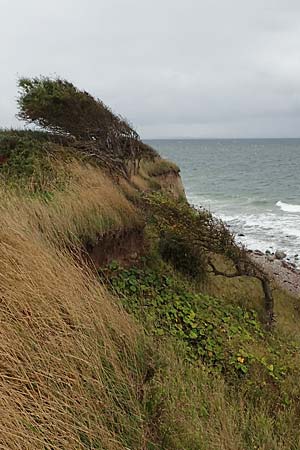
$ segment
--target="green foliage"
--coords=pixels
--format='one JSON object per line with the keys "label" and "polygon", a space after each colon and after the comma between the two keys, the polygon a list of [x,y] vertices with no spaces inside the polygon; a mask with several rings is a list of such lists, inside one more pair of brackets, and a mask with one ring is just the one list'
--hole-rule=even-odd
{"label": "green foliage", "polygon": [[192,244],[217,253],[224,253],[229,256],[237,250],[234,240],[234,236],[222,221],[212,216],[210,212],[202,208],[196,209],[184,201],[179,201],[165,196],[160,193],[154,193],[145,197],[146,202],[148,207],[151,212],[151,220],[157,226],[160,231],[171,230],[187,236]]}
{"label": "green foliage", "polygon": [[101,101],[94,98],[86,92],[78,89],[71,83],[66,80],[43,77],[31,79],[22,77],[19,81],[19,86],[20,96],[18,101],[19,109],[19,118],[29,123],[34,123],[46,129],[56,133],[60,133],[73,136],[80,140],[96,142],[102,145],[106,148],[114,148],[116,152],[120,146],[123,147],[126,139],[138,140],[138,136],[125,120],[118,116],[114,115],[110,109]]}
{"label": "green foliage", "polygon": [[112,122],[114,116],[109,109],[85,92],[80,91],[71,83],[65,80],[45,78],[32,78],[34,79],[23,78],[19,80],[20,97],[18,101],[20,110],[19,117],[27,122],[33,122],[44,128],[48,129],[55,132],[70,134],[80,138],[85,138],[89,137],[89,130],[94,130],[100,127],[102,122]]}
{"label": "green foliage", "polygon": [[31,131],[12,131],[4,131],[0,132],[0,176],[7,185],[19,188],[25,188],[34,193],[39,193],[49,197],[53,188],[63,188],[66,181],[66,171],[59,170],[59,168],[52,162],[50,149],[51,143],[48,133],[35,132]]}
{"label": "green foliage", "polygon": [[18,117],[28,123],[33,123],[58,135],[75,140],[71,147],[79,149],[81,153],[91,157],[104,167],[108,169],[113,173],[118,173],[127,176],[129,161],[136,171],[136,162],[145,157],[151,160],[158,155],[151,147],[141,142],[139,136],[123,117],[114,114],[101,100],[95,98],[88,93],[80,90],[67,80],[42,77],[31,78],[21,78],[18,83],[19,89],[19,97],[18,101],[19,111]]}
{"label": "green foliage", "polygon": [[56,136],[45,131],[30,130],[20,129],[0,129],[0,139],[1,147],[4,148],[5,142],[8,149],[14,146],[14,142],[15,142],[21,139],[28,139],[36,141],[43,143],[48,142],[53,142],[57,136]]}
{"label": "green foliage", "polygon": [[[194,363],[201,359],[211,370],[231,376],[244,376],[256,367],[263,372],[264,376],[275,381],[281,379],[286,370],[280,366],[279,358],[271,352],[264,330],[258,319],[255,311],[226,303],[221,300],[198,293],[191,292],[187,286],[170,275],[166,275],[154,270],[133,268],[128,270],[120,268],[114,262],[103,272],[113,291],[123,298],[125,307],[147,326],[151,332],[158,336],[171,336],[184,343],[186,347],[186,356],[189,361]],[[266,354],[262,355],[251,352],[252,344],[259,342],[261,346],[266,346]]]}
{"label": "green foliage", "polygon": [[205,276],[206,270],[206,258],[202,249],[193,245],[184,233],[181,233],[176,230],[170,230],[160,233],[159,247],[159,251],[163,259],[164,260],[172,264],[175,269],[185,274],[195,278],[200,278]]}
{"label": "green foliage", "polygon": [[234,241],[234,237],[223,222],[213,217],[207,210],[194,208],[184,201],[179,201],[165,196],[160,193],[153,193],[145,197],[146,206],[145,208],[149,224],[156,230],[159,240],[158,247],[163,258],[172,264],[178,270],[193,277],[204,278],[207,272],[208,254],[212,252],[224,254],[230,257],[237,256],[240,252]]}

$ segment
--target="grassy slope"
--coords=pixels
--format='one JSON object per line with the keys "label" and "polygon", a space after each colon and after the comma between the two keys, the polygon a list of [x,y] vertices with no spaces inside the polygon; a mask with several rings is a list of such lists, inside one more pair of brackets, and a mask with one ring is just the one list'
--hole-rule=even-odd
{"label": "grassy slope", "polygon": [[97,236],[114,229],[138,226],[141,222],[135,209],[107,176],[97,168],[71,161],[65,169],[68,181],[63,188],[52,185],[52,176],[48,179],[49,172],[44,174],[46,190],[35,189],[41,174],[34,169],[41,166],[35,159],[33,172],[31,165],[18,186],[10,171],[8,178],[5,168],[1,189],[0,238],[1,344],[1,411],[0,432],[2,448],[19,449],[56,449],[105,448],[109,449],[142,448],[145,439],[144,414],[139,398],[139,390],[143,380],[147,362],[147,351],[142,332],[115,302],[83,262],[76,262],[68,248],[74,252],[87,238],[93,240]]}
{"label": "grassy slope", "polygon": [[[277,326],[272,335],[267,335],[258,319],[246,316],[248,309],[260,311],[262,294],[257,281],[250,279],[228,279],[207,274],[205,281],[192,280],[162,261],[155,244],[139,275],[129,272],[129,279],[122,269],[111,269],[113,277],[118,273],[112,294],[79,259],[72,256],[86,240],[95,241],[98,236],[113,230],[140,227],[143,221],[140,211],[126,198],[139,196],[136,188],[124,181],[125,196],[121,188],[99,168],[66,156],[60,144],[51,145],[53,150],[47,157],[38,141],[48,144],[45,135],[22,136],[12,159],[2,162],[1,173],[0,237],[1,347],[2,359],[0,376],[1,404],[0,436],[2,448],[21,449],[158,449],[173,450],[300,449],[298,354],[296,350],[300,341],[298,326],[299,316],[297,301],[281,291],[276,291]],[[145,165],[142,169],[143,188],[159,188]],[[190,331],[200,332],[210,321],[213,325],[202,340],[195,337]],[[151,222],[146,231],[152,244],[156,239]],[[195,357],[195,348],[206,351],[201,360]],[[119,298],[128,311],[135,314],[142,326],[122,308]],[[184,335],[180,334],[175,324],[185,323]],[[5,157],[13,152],[6,140]],[[230,318],[229,325],[220,325],[225,315]],[[229,261],[221,260],[218,264],[230,269]],[[203,292],[222,298],[210,300]],[[228,355],[235,363],[227,369]],[[210,353],[215,357],[216,364],[209,363]],[[241,341],[247,354],[240,354]],[[239,364],[248,368],[245,374]],[[151,174],[157,171],[151,166]]]}

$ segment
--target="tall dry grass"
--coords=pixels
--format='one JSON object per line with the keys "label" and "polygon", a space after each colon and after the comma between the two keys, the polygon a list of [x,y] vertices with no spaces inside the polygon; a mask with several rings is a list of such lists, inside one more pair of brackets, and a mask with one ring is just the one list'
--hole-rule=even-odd
{"label": "tall dry grass", "polygon": [[[1,190],[0,217],[0,449],[23,450],[67,450],[71,449],[132,450],[156,449],[173,450],[296,450],[300,448],[299,398],[300,398],[299,380],[291,370],[281,389],[292,399],[284,406],[279,400],[277,388],[271,384],[269,389],[262,386],[259,373],[252,378],[258,382],[252,384],[228,382],[220,375],[212,374],[203,366],[190,366],[184,362],[185,352],[164,341],[154,346],[148,362],[148,348],[141,330],[120,307],[83,263],[74,259],[68,250],[70,242],[74,248],[86,238],[93,239],[106,232],[132,227],[141,226],[139,215],[112,180],[104,175],[99,169],[74,163],[71,168],[72,177],[66,191],[55,191],[52,200],[47,203],[42,199]],[[291,303],[287,313],[278,320],[278,331],[299,339],[297,304]],[[287,308],[287,296],[278,299],[278,314]],[[150,363],[155,365],[154,376],[145,383]],[[295,356],[295,365],[299,367],[299,356]]]}
{"label": "tall dry grass", "polygon": [[41,197],[24,197],[24,190],[18,194],[3,190],[2,202],[6,209],[14,207],[23,211],[26,227],[36,228],[56,244],[82,243],[86,241],[93,242],[106,233],[112,233],[116,231],[143,226],[141,217],[132,204],[127,200],[117,182],[107,175],[100,169],[96,167],[73,162],[67,166],[70,180],[65,190],[53,190],[51,201],[47,202]]}
{"label": "tall dry grass", "polygon": [[115,450],[129,448],[141,449],[144,443],[143,418],[139,400],[139,388],[144,375],[140,348],[143,344],[143,338],[136,326],[114,301],[84,265],[75,261],[62,244],[66,238],[79,237],[83,232],[92,233],[104,232],[111,224],[116,227],[132,225],[136,213],[112,183],[108,183],[104,175],[98,178],[95,170],[78,166],[73,169],[76,177],[67,193],[57,193],[52,203],[48,205],[37,199],[32,200],[2,192],[2,201],[0,205],[0,322],[0,448],[25,450],[46,449],[100,449]]}
{"label": "tall dry grass", "polygon": [[144,176],[148,177],[152,177],[159,176],[174,172],[174,173],[178,174],[180,171],[179,167],[173,162],[159,157],[156,158],[152,160],[142,160],[140,164],[140,170],[139,172]]}
{"label": "tall dry grass", "polygon": [[242,380],[229,382],[221,374],[211,373],[205,365],[189,365],[184,362],[185,351],[177,345],[173,346],[166,340],[155,346],[162,362],[151,381],[146,387],[146,394],[150,405],[149,410],[153,412],[151,423],[153,433],[156,437],[159,449],[172,450],[294,450],[300,449],[299,392],[299,381],[295,376],[286,382],[284,389],[287,393],[294,389],[294,398],[284,406],[279,404],[279,393],[275,386],[264,387],[262,375],[258,373],[253,378],[252,383],[248,383]]}

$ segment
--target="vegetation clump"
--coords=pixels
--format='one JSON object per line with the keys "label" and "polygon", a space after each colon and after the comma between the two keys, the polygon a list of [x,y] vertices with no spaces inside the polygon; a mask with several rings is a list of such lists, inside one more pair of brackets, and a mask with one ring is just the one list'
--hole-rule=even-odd
{"label": "vegetation clump", "polygon": [[19,83],[20,96],[18,100],[19,110],[18,117],[28,123],[33,123],[55,134],[73,138],[72,146],[89,156],[95,158],[103,166],[119,172],[124,176],[128,175],[128,164],[132,162],[135,171],[136,165],[143,155],[152,158],[157,155],[155,151],[141,142],[138,135],[123,117],[115,115],[101,100],[93,98],[88,92],[81,91],[68,81],[60,79],[52,79],[45,77],[39,78],[20,78]]}
{"label": "vegetation clump", "polygon": [[[245,276],[257,278],[261,283],[264,294],[265,323],[270,329],[274,323],[274,300],[268,276],[248,256],[245,248],[239,247],[235,242],[235,237],[227,227],[222,220],[216,218],[208,211],[201,208],[197,209],[191,206],[185,201],[177,201],[159,192],[144,196],[149,223],[153,225],[154,231],[158,238],[158,244],[162,257],[173,264],[175,268],[191,276],[204,279],[210,269],[215,275],[230,278]],[[218,270],[214,263],[213,258],[217,253],[227,258],[233,263],[234,273],[228,273]]]}
{"label": "vegetation clump", "polygon": [[190,243],[209,251],[213,251],[217,253],[224,253],[229,256],[238,250],[234,240],[234,237],[222,221],[216,218],[208,211],[204,209],[197,209],[190,206],[187,202],[183,201],[179,202],[160,193],[154,193],[146,196],[145,201],[151,216],[150,220],[153,222],[160,232],[163,232],[172,230],[177,233],[182,235],[189,236]]}
{"label": "vegetation clump", "polygon": [[[280,380],[286,371],[281,365],[280,359],[276,357],[270,345],[265,331],[255,311],[208,296],[198,292],[193,292],[187,282],[180,282],[172,273],[166,274],[166,267],[163,271],[147,268],[138,268],[124,269],[113,263],[102,273],[107,276],[106,280],[114,293],[121,298],[126,309],[137,316],[153,334],[161,336],[169,335],[184,343],[186,347],[186,358],[194,363],[200,360],[213,370],[228,376],[241,376],[247,374],[255,366],[260,367],[271,380]],[[257,352],[257,346],[266,347],[264,353]],[[254,341],[256,350],[252,349]]]}
{"label": "vegetation clump", "polygon": [[67,182],[69,177],[66,167],[62,167],[61,160],[66,161],[67,157],[59,144],[55,144],[48,133],[29,131],[22,131],[0,131],[0,176],[3,182],[8,186],[34,193],[45,195],[51,194],[54,189],[63,189]]}
{"label": "vegetation clump", "polygon": [[166,174],[171,173],[179,174],[180,170],[178,166],[174,163],[165,159],[159,158],[157,158],[152,161],[147,162],[147,163],[143,165],[146,170],[149,177],[154,177],[161,176]]}
{"label": "vegetation clump", "polygon": [[158,246],[160,253],[164,260],[172,263],[175,269],[179,270],[186,274],[196,278],[204,278],[208,270],[209,256],[209,252],[213,252],[231,254],[236,251],[233,235],[227,229],[222,222],[216,219],[207,210],[197,210],[184,201],[179,202],[158,192],[145,196],[145,205],[149,219],[149,223],[153,226],[158,237]]}
{"label": "vegetation clump", "polygon": [[175,269],[194,278],[204,278],[206,273],[207,263],[205,252],[200,248],[193,245],[185,235],[176,230],[167,230],[162,232],[161,230],[158,248],[163,260],[172,264]]}

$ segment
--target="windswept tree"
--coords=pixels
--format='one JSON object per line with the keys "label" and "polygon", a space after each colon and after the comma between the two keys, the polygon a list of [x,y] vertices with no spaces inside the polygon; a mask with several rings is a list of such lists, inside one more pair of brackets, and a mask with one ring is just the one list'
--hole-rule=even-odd
{"label": "windswept tree", "polygon": [[106,139],[113,136],[133,138],[138,139],[138,135],[128,124],[124,119],[116,115],[100,100],[93,97],[87,92],[78,90],[72,83],[65,80],[42,77],[33,79],[25,78],[21,78],[18,83],[20,95],[18,102],[20,112],[17,116],[28,123],[34,123],[50,131],[57,133],[65,133],[70,134],[79,139]]}
{"label": "windswept tree", "polygon": [[68,81],[59,78],[55,79],[44,77],[30,79],[26,78],[21,78],[18,83],[19,91],[19,97],[18,101],[19,111],[18,117],[28,123],[33,123],[55,134],[73,137],[81,150],[100,158],[110,155],[114,160],[135,161],[139,159],[143,146],[138,135],[124,118],[114,114],[101,100],[95,98],[85,91],[81,91]]}

